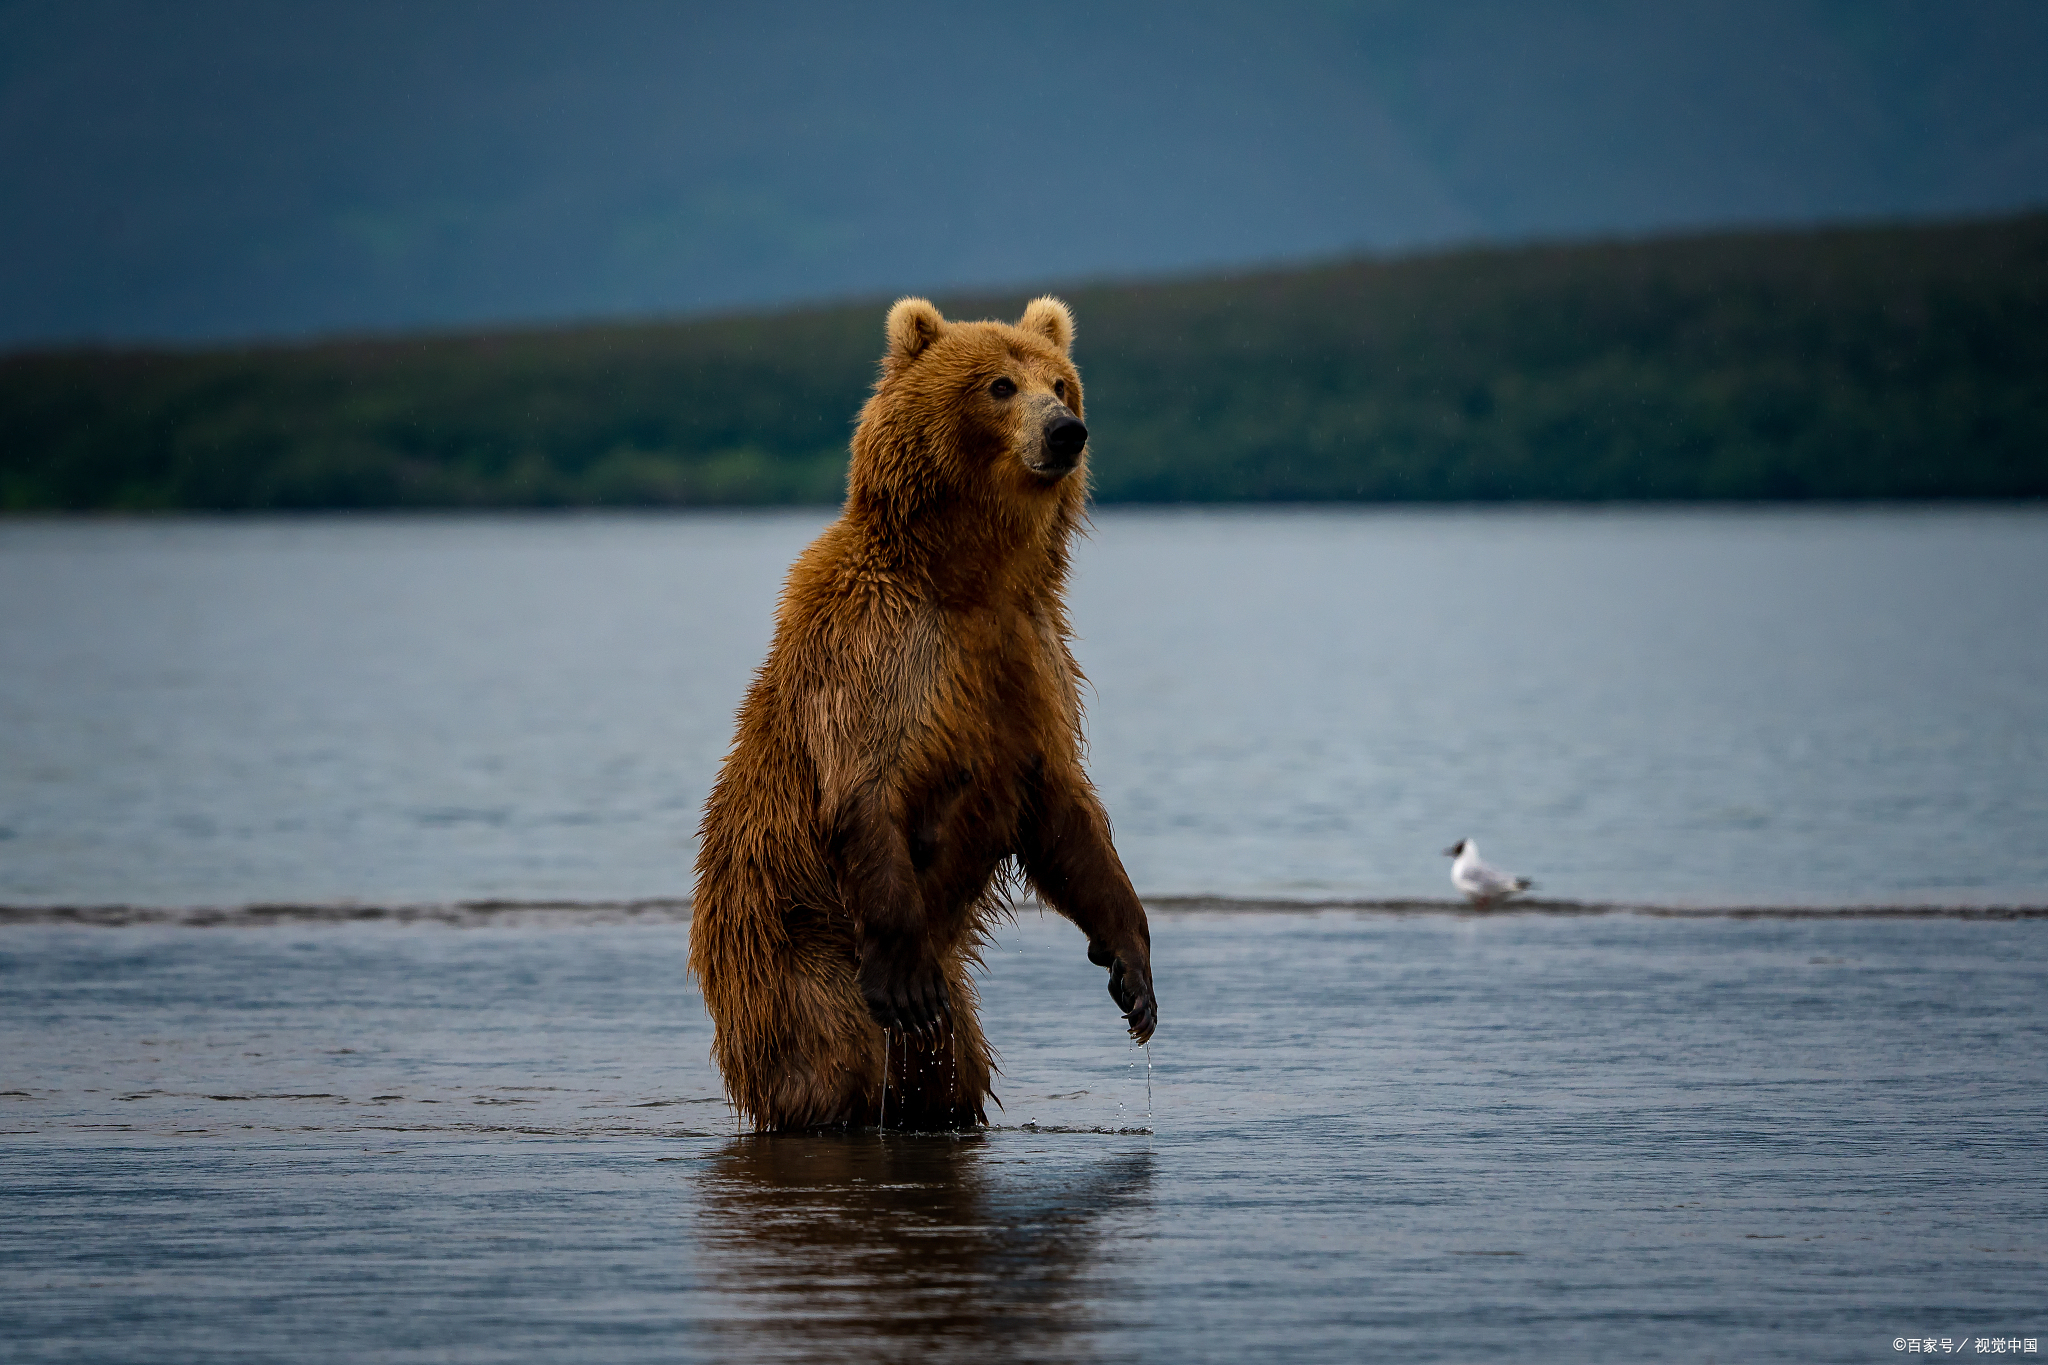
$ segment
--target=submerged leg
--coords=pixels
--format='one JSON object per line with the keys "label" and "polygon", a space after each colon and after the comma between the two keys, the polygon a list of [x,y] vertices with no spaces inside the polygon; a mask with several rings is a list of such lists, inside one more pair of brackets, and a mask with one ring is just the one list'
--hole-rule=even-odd
{"label": "submerged leg", "polygon": [[705,996],[719,1032],[713,1049],[733,1101],[759,1131],[793,1131],[820,1127],[888,1125],[898,1129],[960,1128],[983,1122],[993,1060],[976,1019],[976,997],[963,960],[943,964],[946,992],[955,1008],[920,1031],[881,1028],[874,1022],[856,980],[850,951],[806,951],[786,944],[765,959],[749,987],[727,978]]}
{"label": "submerged leg", "polygon": [[906,1131],[930,1131],[971,1128],[985,1124],[994,1061],[980,1028],[974,990],[961,963],[952,963],[948,967],[949,993],[954,1005],[948,1017],[920,1033],[885,1034],[882,1047],[885,1069],[876,1090],[887,1099],[886,1116],[878,1115],[884,1126]]}

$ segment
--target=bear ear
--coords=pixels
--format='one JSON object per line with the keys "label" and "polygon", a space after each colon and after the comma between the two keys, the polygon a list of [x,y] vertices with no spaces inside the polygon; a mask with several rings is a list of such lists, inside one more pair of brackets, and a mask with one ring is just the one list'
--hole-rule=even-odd
{"label": "bear ear", "polygon": [[888,312],[886,327],[889,364],[900,366],[909,363],[946,332],[947,324],[937,308],[928,300],[918,297],[905,297],[898,300]]}
{"label": "bear ear", "polygon": [[1044,337],[1064,354],[1070,349],[1074,328],[1071,310],[1062,300],[1053,296],[1042,296],[1031,301],[1025,310],[1019,324],[1020,329]]}

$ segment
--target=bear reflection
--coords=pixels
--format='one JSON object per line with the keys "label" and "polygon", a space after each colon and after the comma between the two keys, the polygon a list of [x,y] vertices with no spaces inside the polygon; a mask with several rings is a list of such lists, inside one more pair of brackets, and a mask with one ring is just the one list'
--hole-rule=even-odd
{"label": "bear reflection", "polygon": [[719,1353],[728,1358],[825,1358],[844,1360],[969,1356],[978,1359],[1084,1359],[1091,1353],[1087,1338],[1128,1318],[1134,1296],[1099,1256],[1104,1238],[1126,1231],[1151,1179],[1149,1152],[1094,1156],[1065,1143],[1025,1137],[996,1144],[979,1137],[859,1135],[744,1137],[702,1168],[698,1245],[717,1304],[704,1326],[726,1338]]}

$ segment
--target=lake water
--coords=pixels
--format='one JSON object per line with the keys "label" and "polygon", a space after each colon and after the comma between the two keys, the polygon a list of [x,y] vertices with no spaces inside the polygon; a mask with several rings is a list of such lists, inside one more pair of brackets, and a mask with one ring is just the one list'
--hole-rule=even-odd
{"label": "lake water", "polygon": [[[1687,904],[2044,902],[2048,877],[2048,508],[1758,511],[1104,511],[1080,553],[1071,601],[1090,690],[1091,765],[1141,893],[1310,900],[1448,895],[1443,847],[1464,835],[1555,898]],[[0,523],[0,904],[628,899],[687,895],[696,814],[730,736],[732,710],[765,649],[782,572],[824,519],[811,514]]]}
{"label": "lake water", "polygon": [[[1931,1340],[2039,1340],[2048,1302],[2048,515],[2037,509],[1103,513],[1079,560],[1073,607],[1091,692],[1092,766],[1153,919],[1162,1026],[1148,1057],[1130,1047],[1072,928],[1025,908],[988,955],[983,1018],[1002,1059],[996,1127],[975,1137],[744,1136],[721,1099],[703,1007],[684,972],[690,835],[789,561],[819,516],[397,518],[0,524],[0,1355],[25,1362],[1354,1361],[1867,1361]],[[1543,884],[1548,912],[1473,914],[1449,906],[1441,848],[1463,834]],[[1799,907],[1890,906],[1922,910],[1798,918]]]}
{"label": "lake water", "polygon": [[2048,922],[1165,912],[1154,919],[1163,1021],[1147,1078],[1070,926],[1025,914],[989,956],[984,1019],[1004,1058],[996,1129],[978,1138],[738,1137],[706,1058],[710,1025],[684,977],[684,928],[660,918],[583,928],[570,916],[483,928],[324,924],[256,929],[18,925],[1,934],[0,1337],[11,1361],[448,1361],[983,1360],[1866,1361],[1892,1357],[1895,1337],[2040,1337],[2048,1326]]}

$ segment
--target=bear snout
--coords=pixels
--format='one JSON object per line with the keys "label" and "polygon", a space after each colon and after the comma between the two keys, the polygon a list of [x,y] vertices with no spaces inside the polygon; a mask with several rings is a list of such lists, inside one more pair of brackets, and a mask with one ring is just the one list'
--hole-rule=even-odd
{"label": "bear snout", "polygon": [[1078,461],[1088,436],[1087,428],[1081,421],[1069,414],[1064,414],[1055,418],[1045,426],[1043,434],[1048,466],[1063,469],[1071,469]]}

